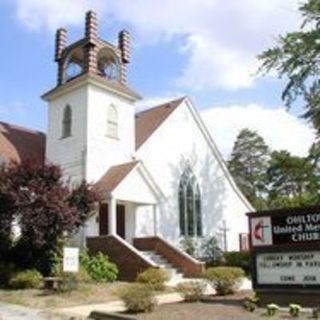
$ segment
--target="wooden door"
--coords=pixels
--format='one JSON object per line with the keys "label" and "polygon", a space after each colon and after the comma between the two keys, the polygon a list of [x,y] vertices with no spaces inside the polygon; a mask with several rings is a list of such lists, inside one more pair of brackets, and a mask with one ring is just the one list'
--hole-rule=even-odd
{"label": "wooden door", "polygon": [[99,234],[102,235],[107,235],[108,233],[108,204],[106,203],[100,203],[99,212]]}
{"label": "wooden door", "polygon": [[118,203],[117,208],[117,234],[124,239],[125,239],[125,206],[123,205],[119,205]]}

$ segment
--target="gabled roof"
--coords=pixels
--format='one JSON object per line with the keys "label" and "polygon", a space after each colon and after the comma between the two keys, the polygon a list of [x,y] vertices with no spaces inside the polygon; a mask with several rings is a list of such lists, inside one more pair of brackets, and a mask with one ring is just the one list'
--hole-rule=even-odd
{"label": "gabled roof", "polygon": [[94,186],[94,190],[98,192],[99,193],[109,193],[113,191],[121,182],[131,171],[138,163],[138,161],[133,161],[126,163],[122,164],[110,167],[110,168],[105,174]]}
{"label": "gabled roof", "polygon": [[28,158],[33,159],[37,161],[43,162],[45,158],[45,149],[46,137],[44,133],[37,131],[35,131],[20,127],[3,122],[0,122],[0,156],[4,158],[7,162],[11,160],[20,162]]}
{"label": "gabled roof", "polygon": [[136,151],[153,133],[167,118],[183,101],[186,97],[183,97],[176,100],[171,101],[143,111],[136,114],[136,119],[135,123],[136,127]]}

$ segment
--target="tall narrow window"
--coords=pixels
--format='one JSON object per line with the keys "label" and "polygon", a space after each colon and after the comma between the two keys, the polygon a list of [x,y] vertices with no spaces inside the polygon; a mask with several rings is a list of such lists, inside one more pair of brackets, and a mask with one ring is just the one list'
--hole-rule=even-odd
{"label": "tall narrow window", "polygon": [[118,138],[118,116],[116,108],[114,105],[110,105],[108,109],[107,129],[107,135],[110,137],[114,138]]}
{"label": "tall narrow window", "polygon": [[70,106],[68,105],[67,105],[64,110],[63,114],[62,131],[62,138],[65,138],[71,136],[72,130],[71,132],[72,126],[72,111]]}
{"label": "tall narrow window", "polygon": [[196,179],[190,167],[188,167],[183,173],[180,180],[179,189],[179,217],[180,231],[181,235],[188,236],[202,236],[202,223],[201,202],[201,198],[200,189]]}

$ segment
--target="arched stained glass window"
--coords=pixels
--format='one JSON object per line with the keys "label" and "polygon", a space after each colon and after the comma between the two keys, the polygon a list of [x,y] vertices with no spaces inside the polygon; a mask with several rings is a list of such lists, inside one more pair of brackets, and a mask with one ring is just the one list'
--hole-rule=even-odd
{"label": "arched stained glass window", "polygon": [[118,138],[118,114],[115,106],[114,105],[110,105],[108,109],[107,129],[107,135],[110,137],[114,138]]}
{"label": "arched stained glass window", "polygon": [[72,130],[72,111],[70,106],[68,104],[64,109],[63,115],[62,128],[62,138],[65,138],[71,136]]}
{"label": "arched stained glass window", "polygon": [[188,236],[202,236],[202,223],[201,202],[201,198],[200,189],[197,180],[192,171],[189,167],[182,173],[179,185],[179,213],[180,231],[181,235]]}

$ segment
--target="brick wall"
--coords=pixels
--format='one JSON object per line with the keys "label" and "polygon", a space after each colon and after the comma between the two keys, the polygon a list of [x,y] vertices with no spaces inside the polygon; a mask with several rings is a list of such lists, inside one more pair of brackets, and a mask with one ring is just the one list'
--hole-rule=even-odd
{"label": "brick wall", "polygon": [[102,236],[98,237],[93,237],[87,238],[87,246],[89,250],[89,253],[94,254],[101,252],[109,256],[110,260],[116,264],[119,270],[119,274],[118,278],[121,280],[130,281],[134,281],[137,274],[146,269],[153,266],[150,264],[127,246],[116,237],[112,236]]}
{"label": "brick wall", "polygon": [[204,264],[199,261],[195,261],[191,258],[182,253],[180,250],[169,244],[165,241],[159,237],[148,237],[144,238],[134,238],[134,245],[138,250],[147,251],[154,251],[165,258],[170,263],[176,268],[181,270],[185,276],[190,277],[200,277],[204,269]]}

